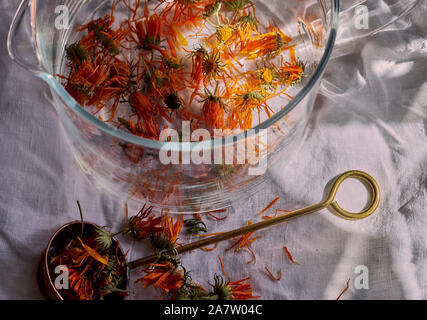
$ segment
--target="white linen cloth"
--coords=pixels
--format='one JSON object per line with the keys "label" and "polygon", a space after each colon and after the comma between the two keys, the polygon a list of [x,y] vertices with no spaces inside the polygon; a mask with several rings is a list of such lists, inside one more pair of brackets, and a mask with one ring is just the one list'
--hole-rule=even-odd
{"label": "white linen cloth", "polygon": [[[284,159],[268,171],[271,181],[261,192],[245,201],[234,203],[227,220],[220,222],[206,219],[210,231],[227,230],[245,225],[248,220],[258,221],[257,213],[278,195],[282,198],[274,207],[292,210],[321,200],[326,183],[342,172],[353,169],[366,170],[378,180],[382,193],[382,201],[378,212],[365,220],[357,222],[344,221],[326,211],[299,219],[256,234],[263,236],[252,245],[258,259],[256,265],[246,264],[251,256],[246,252],[224,251],[232,242],[221,243],[217,250],[209,253],[199,251],[183,256],[183,264],[191,273],[193,280],[206,286],[215,273],[221,273],[218,254],[222,256],[229,280],[251,277],[254,293],[264,299],[336,299],[350,278],[350,287],[341,299],[427,299],[427,69],[426,22],[427,6],[425,1],[411,14],[376,35],[360,41],[354,53],[333,60],[329,63],[301,150],[298,154]],[[8,28],[19,0],[0,2],[0,271],[0,299],[43,299],[36,282],[37,264],[51,234],[60,226],[79,217],[75,200],[80,200],[87,220],[118,230],[123,220],[125,204],[96,188],[75,164],[69,151],[54,109],[45,97],[46,85],[10,61],[7,53],[6,40]],[[339,195],[339,202],[346,208],[357,209],[366,202],[366,191],[358,182],[345,184]],[[137,270],[131,272],[130,299],[154,299],[159,293],[133,282],[141,275]],[[129,261],[150,254],[148,246],[120,236],[122,247],[129,250]],[[357,289],[357,266],[366,266],[369,273],[369,289]],[[275,274],[282,272],[282,280],[276,283],[267,276],[265,265]],[[283,252],[285,244],[300,264],[292,265]],[[184,236],[182,242],[194,240]],[[133,215],[138,208],[130,208]]]}

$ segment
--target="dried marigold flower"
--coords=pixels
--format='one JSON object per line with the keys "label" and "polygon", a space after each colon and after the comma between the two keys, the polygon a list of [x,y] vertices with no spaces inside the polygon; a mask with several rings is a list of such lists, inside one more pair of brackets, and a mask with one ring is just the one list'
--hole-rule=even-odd
{"label": "dried marigold flower", "polygon": [[221,55],[219,51],[218,50],[214,50],[210,53],[208,53],[204,55],[202,63],[202,74],[203,72],[205,82],[207,83],[219,76],[223,70],[223,66],[221,62]]}
{"label": "dried marigold flower", "polygon": [[153,16],[148,17],[143,21],[137,22],[135,27],[131,27],[131,30],[136,34],[136,38],[132,37],[141,49],[152,51],[156,47],[160,45],[162,34],[162,21],[161,17],[156,14],[151,15]]}
{"label": "dried marigold flower", "polygon": [[151,242],[153,246],[157,249],[161,251],[166,250],[170,251],[175,249],[176,243],[183,225],[184,221],[183,217],[181,216],[174,222],[173,218],[170,217],[168,213],[161,216],[161,229],[158,231],[151,234]]}
{"label": "dried marigold flower", "polygon": [[263,56],[269,55],[274,57],[280,54],[285,49],[285,45],[291,41],[292,39],[286,35],[277,28],[271,28],[272,32],[261,34],[253,38],[248,40],[240,53],[248,55],[248,59],[254,59],[258,57]]}
{"label": "dried marigold flower", "polygon": [[253,295],[252,287],[249,282],[246,281],[251,279],[247,278],[236,281],[225,281],[223,277],[219,275],[215,275],[214,280],[214,284],[210,284],[213,288],[213,292],[218,300],[249,300],[254,299],[259,297]]}
{"label": "dried marigold flower", "polygon": [[162,217],[154,217],[152,212],[153,208],[152,206],[147,207],[145,203],[144,205],[138,213],[138,214],[130,218],[124,231],[124,233],[133,235],[137,239],[145,239],[149,237],[154,233],[160,232],[162,229],[161,221],[162,223]]}
{"label": "dried marigold flower", "polygon": [[226,111],[227,107],[222,98],[217,95],[218,82],[214,93],[212,94],[208,88],[205,88],[205,94],[200,97],[204,98],[199,102],[203,104],[202,107],[202,114],[208,128],[213,129],[221,129],[225,128],[225,124]]}
{"label": "dried marigold flower", "polygon": [[152,286],[161,290],[163,294],[167,294],[177,292],[183,285],[183,281],[184,277],[181,271],[177,271],[175,266],[169,263],[153,263],[147,268],[142,271],[146,275],[134,281],[137,283],[141,282],[143,287],[146,288]]}

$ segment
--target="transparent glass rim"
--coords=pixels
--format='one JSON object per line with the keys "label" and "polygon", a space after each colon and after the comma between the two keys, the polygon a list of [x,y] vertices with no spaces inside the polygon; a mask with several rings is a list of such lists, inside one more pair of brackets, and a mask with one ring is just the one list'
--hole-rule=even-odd
{"label": "transparent glass rim", "polygon": [[339,0],[331,0],[330,32],[326,46],[320,61],[316,69],[300,92],[281,110],[257,126],[248,130],[222,138],[216,138],[210,141],[190,142],[164,142],[141,137],[131,134],[107,124],[87,111],[70,95],[54,76],[49,73],[41,71],[38,76],[48,83],[63,100],[68,107],[80,117],[103,132],[113,137],[141,147],[160,150],[167,146],[167,149],[173,151],[190,151],[196,148],[210,149],[231,144],[233,144],[255,135],[262,130],[268,129],[292,111],[299,103],[311,90],[320,79],[332,54],[334,47],[337,34],[339,15]]}

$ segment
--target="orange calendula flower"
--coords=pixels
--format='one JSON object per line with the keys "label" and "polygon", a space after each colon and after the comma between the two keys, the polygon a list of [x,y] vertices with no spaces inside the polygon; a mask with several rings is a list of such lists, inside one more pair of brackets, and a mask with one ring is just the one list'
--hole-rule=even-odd
{"label": "orange calendula flower", "polygon": [[142,21],[138,21],[135,26],[130,23],[131,35],[131,39],[136,42],[139,47],[145,50],[152,51],[154,47],[158,47],[160,45],[162,34],[162,19],[156,14],[151,15],[153,16],[148,17]]}
{"label": "orange calendula flower", "polygon": [[247,281],[251,278],[247,278],[236,281],[225,281],[223,277],[219,275],[215,275],[214,280],[214,284],[212,285],[213,289],[213,293],[218,300],[249,300],[259,298],[259,297],[253,295],[253,290],[251,284]]}
{"label": "orange calendula flower", "polygon": [[162,212],[162,217],[161,230],[157,232],[152,234],[151,239],[152,244],[156,249],[161,250],[171,250],[175,249],[176,243],[184,223],[183,217],[181,216],[174,222],[173,218],[171,218],[167,212],[164,216]]}
{"label": "orange calendula flower", "polygon": [[137,239],[145,239],[149,237],[154,233],[160,232],[162,229],[162,224],[161,226],[162,218],[160,217],[154,217],[152,212],[153,206],[147,207],[145,203],[141,209],[136,216],[131,217],[128,222],[126,227],[125,232],[133,235]]}
{"label": "orange calendula flower", "polygon": [[199,102],[203,103],[202,112],[203,116],[208,128],[213,129],[221,129],[225,128],[226,105],[223,101],[221,97],[217,95],[218,84],[213,95],[206,87],[205,91],[205,95],[202,95],[203,100]]}
{"label": "orange calendula flower", "polygon": [[169,18],[175,24],[180,27],[185,26],[189,27],[190,26],[196,27],[202,22],[203,18],[203,14],[206,7],[214,3],[217,0],[174,0],[170,1],[166,0],[160,0],[160,3],[165,5],[165,6],[161,14],[162,18]]}
{"label": "orange calendula flower", "polygon": [[77,269],[70,267],[72,268],[68,268],[68,273],[69,287],[75,294],[79,300],[92,300],[95,295],[95,290],[94,290],[92,281],[85,276],[85,275],[80,273]]}
{"label": "orange calendula flower", "polygon": [[[65,87],[68,92],[74,97],[79,104],[84,105],[86,104],[93,105],[101,100],[99,96],[97,95],[99,91],[103,86],[110,75],[110,67],[106,65],[101,57],[98,56],[94,59],[87,58],[78,66],[72,65],[70,74],[68,78],[68,81]],[[97,107],[101,108],[103,105],[98,104]]]}
{"label": "orange calendula flower", "polygon": [[126,63],[120,60],[116,60],[110,64],[110,73],[109,77],[106,81],[104,86],[100,89],[97,95],[100,104],[106,105],[112,100],[111,109],[111,117],[113,118],[121,99],[127,94],[133,90],[131,82],[132,75],[132,71],[130,66]]}
{"label": "orange calendula flower", "polygon": [[173,293],[178,291],[183,285],[184,276],[182,272],[176,270],[176,266],[168,262],[163,263],[155,263],[151,264],[148,268],[143,271],[146,275],[137,280],[136,279],[136,283],[141,282],[143,287],[146,288],[152,286],[161,290],[163,294]]}
{"label": "orange calendula flower", "polygon": [[197,49],[191,52],[192,64],[191,79],[197,83],[200,83],[203,78],[203,62],[205,57],[208,53],[206,49],[202,46],[199,46]]}
{"label": "orange calendula flower", "polygon": [[266,99],[261,93],[254,91],[251,92],[248,92],[237,95],[234,99],[235,103],[237,104],[232,111],[229,120],[229,125],[234,128],[238,126],[243,130],[246,130],[252,127],[253,117],[252,113],[255,109],[258,113],[263,109],[270,118],[271,112],[270,107],[266,104]]}
{"label": "orange calendula flower", "polygon": [[112,26],[114,22],[114,16],[110,15],[106,15],[105,17],[94,20],[85,25],[83,25],[77,30],[80,32],[86,30],[88,31],[88,35],[81,40],[81,43],[87,46],[88,48],[97,46],[106,49],[110,53],[116,55],[120,53],[119,46],[120,41],[125,37],[126,31],[122,29],[114,30]]}
{"label": "orange calendula flower", "polygon": [[253,34],[259,34],[257,30],[257,28],[258,22],[254,16],[250,15],[247,15],[240,17],[236,24],[237,26],[240,39],[242,42],[246,42]]}
{"label": "orange calendula flower", "polygon": [[254,59],[258,57],[267,55],[274,56],[279,55],[282,51],[286,49],[286,45],[293,39],[287,36],[277,28],[270,27],[271,32],[260,34],[248,40],[242,49],[241,53],[247,55],[249,59]]}
{"label": "orange calendula flower", "polygon": [[294,60],[296,61],[291,63],[287,62],[282,63],[281,70],[281,75],[284,83],[288,86],[295,86],[299,84],[305,76],[305,64],[300,60]]}
{"label": "orange calendula flower", "polygon": [[223,70],[223,66],[221,62],[221,55],[219,51],[218,50],[214,50],[210,53],[206,53],[203,58],[202,63],[202,72],[204,77],[205,83],[207,83],[215,79],[220,75]]}

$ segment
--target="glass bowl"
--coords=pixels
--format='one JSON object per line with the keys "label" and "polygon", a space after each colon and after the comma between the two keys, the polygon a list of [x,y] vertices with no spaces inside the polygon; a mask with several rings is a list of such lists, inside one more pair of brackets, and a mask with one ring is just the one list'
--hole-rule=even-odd
{"label": "glass bowl", "polygon": [[[65,54],[67,45],[77,40],[76,28],[110,12],[113,1],[103,0],[23,0],[11,25],[8,41],[8,50],[13,60],[42,79],[49,85],[56,110],[71,150],[80,167],[95,183],[123,200],[145,202],[157,208],[166,208],[173,213],[205,212],[226,208],[232,201],[248,198],[263,186],[268,167],[278,159],[285,159],[296,153],[302,141],[301,137],[305,128],[319,88],[319,81],[332,53],[337,33],[339,10],[339,0],[264,1],[252,0],[257,9],[257,15],[260,20],[273,18],[284,33],[291,36],[298,57],[306,63],[305,77],[299,86],[291,89],[292,99],[284,98],[276,102],[279,106],[272,116],[254,125],[251,130],[236,133],[224,138],[218,137],[202,141],[189,141],[177,142],[157,141],[139,137],[106,123],[80,105],[64,88],[58,75],[66,73]],[[164,159],[172,155],[180,161],[168,164]]]}

